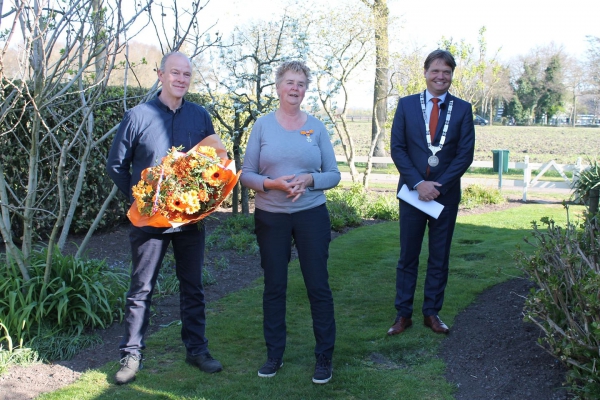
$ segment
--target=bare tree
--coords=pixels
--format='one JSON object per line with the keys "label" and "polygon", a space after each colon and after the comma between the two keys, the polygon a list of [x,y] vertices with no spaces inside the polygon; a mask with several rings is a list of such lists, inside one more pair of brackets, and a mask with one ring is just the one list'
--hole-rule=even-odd
{"label": "bare tree", "polygon": [[159,64],[163,54],[158,46],[140,42],[134,40],[129,42],[127,51],[117,54],[115,67],[110,77],[109,85],[114,86],[122,86],[126,81],[129,86],[138,86],[144,88],[150,88],[157,83],[156,66]]}
{"label": "bare tree", "polygon": [[372,45],[373,32],[371,23],[365,13],[350,4],[345,4],[330,10],[325,10],[315,13],[311,13],[313,20],[310,27],[310,61],[316,66],[315,79],[316,93],[313,99],[316,112],[321,106],[328,119],[324,121],[331,124],[341,143],[349,167],[353,182],[360,182],[359,173],[355,165],[356,149],[347,120],[348,103],[350,95],[348,86],[364,64],[372,55]]}
{"label": "bare tree", "polygon": [[565,69],[564,83],[569,95],[569,101],[570,107],[566,106],[566,110],[571,119],[571,123],[574,127],[578,110],[579,99],[593,92],[593,90],[590,84],[589,75],[586,73],[587,69],[585,63],[573,58],[566,58]]}
{"label": "bare tree", "polygon": [[588,57],[586,66],[587,66],[589,73],[589,84],[596,94],[600,94],[600,37],[596,36],[587,36],[588,46]]}
{"label": "bare tree", "polygon": [[[120,11],[118,3],[112,2],[105,4],[99,0],[78,0],[67,3],[58,3],[40,0],[14,1],[15,7],[2,18],[12,17],[12,24],[4,44],[5,50],[14,41],[22,48],[18,56],[21,66],[18,76],[3,77],[3,91],[6,96],[0,116],[3,144],[12,143],[20,147],[28,157],[26,190],[23,198],[16,193],[11,177],[4,174],[0,177],[3,186],[9,188],[1,205],[22,221],[21,253],[9,245],[9,252],[25,276],[34,238],[37,218],[52,218],[56,221],[48,244],[51,250],[61,227],[67,230],[81,190],[81,178],[85,173],[87,161],[94,144],[91,134],[93,127],[92,110],[106,84],[106,79],[114,65],[114,56],[122,47],[120,35],[149,7],[139,9],[127,21]],[[53,163],[55,172],[50,180],[40,180],[40,163]],[[58,204],[53,210],[41,209],[41,201],[51,193],[57,193]],[[75,94],[81,104],[73,111],[63,113],[69,94]],[[70,199],[65,194],[66,176],[75,174],[77,180]],[[2,223],[3,241],[12,243],[11,227]],[[67,157],[76,159],[72,171],[65,171]],[[76,118],[82,121],[78,126],[68,123]],[[48,278],[50,267],[49,262],[44,275]],[[111,26],[111,32],[100,27]],[[19,136],[24,131],[28,132],[26,137]],[[60,140],[59,132],[67,135]],[[4,64],[4,52],[0,64]]]}
{"label": "bare tree", "polygon": [[[116,131],[116,125],[98,138],[94,135],[95,115],[111,74],[115,67],[117,56],[125,50],[127,40],[132,38],[150,22],[155,27],[166,23],[166,6],[157,5],[158,10],[162,12],[158,20],[151,12],[152,0],[136,1],[131,12],[125,16],[120,0],[72,0],[68,2],[56,2],[49,0],[23,0],[14,2],[15,7],[2,16],[1,24],[10,22],[2,41],[3,49],[0,60],[0,71],[2,71],[8,49],[13,44],[20,49],[18,56],[20,68],[17,74],[12,76],[2,75],[2,106],[0,110],[0,147],[18,149],[28,160],[25,174],[9,174],[6,170],[7,164],[0,171],[0,199],[2,207],[1,232],[11,258],[17,263],[25,279],[29,279],[28,264],[40,219],[52,220],[54,226],[48,242],[49,253],[46,265],[45,280],[49,279],[53,244],[64,245],[80,199],[90,157],[94,149]],[[185,46],[192,50],[190,56],[194,57],[213,42],[206,41],[198,27],[197,14],[205,4],[194,2],[190,9],[180,13],[174,0],[170,11],[177,10],[178,19],[172,36],[162,29],[164,50],[174,50]],[[22,230],[20,251],[14,244],[10,223],[19,219]],[[51,208],[47,208],[46,198],[57,198]],[[27,176],[26,181],[19,181],[23,176]]]}

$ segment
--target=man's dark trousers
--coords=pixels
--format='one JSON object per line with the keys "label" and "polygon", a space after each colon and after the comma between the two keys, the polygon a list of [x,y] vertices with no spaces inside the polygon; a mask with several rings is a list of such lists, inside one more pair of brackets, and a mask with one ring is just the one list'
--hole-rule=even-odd
{"label": "man's dark trousers", "polygon": [[176,274],[180,284],[180,307],[182,326],[181,335],[188,354],[195,355],[207,352],[208,342],[205,336],[205,312],[204,293],[202,281],[202,272],[204,260],[205,232],[203,224],[197,228],[171,233],[154,234],[146,232],[139,228],[133,227],[130,232],[130,240],[132,252],[132,269],[130,285],[126,300],[126,312],[125,317],[126,333],[120,344],[121,353],[138,354],[145,348],[144,335],[147,330],[149,322],[151,299],[162,262],[169,244],[172,243],[176,262]]}
{"label": "man's dark trousers", "polygon": [[459,205],[446,205],[437,220],[400,199],[400,257],[397,267],[397,279],[396,284],[397,292],[395,304],[399,317],[412,318],[414,295],[417,281],[419,257],[426,228],[429,224],[429,250],[424,291],[424,300],[422,310],[424,316],[437,315],[442,308],[444,297],[444,291],[447,283],[448,275],[450,249]]}

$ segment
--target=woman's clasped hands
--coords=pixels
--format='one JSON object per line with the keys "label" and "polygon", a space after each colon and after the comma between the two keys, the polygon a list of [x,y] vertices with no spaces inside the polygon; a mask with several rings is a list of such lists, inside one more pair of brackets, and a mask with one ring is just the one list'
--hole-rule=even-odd
{"label": "woman's clasped hands", "polygon": [[293,197],[292,202],[294,202],[305,192],[307,187],[312,187],[314,183],[313,178],[311,174],[303,174],[298,176],[294,175],[287,175],[274,179],[266,179],[263,186],[267,189],[280,190],[287,193],[287,198]]}

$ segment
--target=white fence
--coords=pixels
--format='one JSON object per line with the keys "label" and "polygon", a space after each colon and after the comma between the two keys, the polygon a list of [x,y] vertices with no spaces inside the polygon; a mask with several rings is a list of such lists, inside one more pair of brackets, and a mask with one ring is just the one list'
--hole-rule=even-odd
{"label": "white fence", "polygon": [[[508,168],[523,170],[523,180],[522,184],[523,190],[523,201],[527,201],[527,196],[528,188],[534,187],[547,188],[570,189],[572,186],[572,179],[568,178],[565,172],[580,172],[589,166],[583,165],[580,158],[578,158],[576,164],[557,164],[554,160],[544,163],[529,163],[529,156],[525,156],[524,162],[508,162]],[[548,171],[552,168],[559,172],[565,182],[545,181],[539,179]],[[470,167],[489,168],[493,168],[493,161],[474,161]],[[393,164],[391,157],[372,157],[372,163],[387,164]],[[368,158],[367,156],[357,156],[353,161],[366,163]],[[340,155],[336,155],[336,161],[341,162],[347,162],[345,156]],[[532,180],[532,171],[540,171]]]}

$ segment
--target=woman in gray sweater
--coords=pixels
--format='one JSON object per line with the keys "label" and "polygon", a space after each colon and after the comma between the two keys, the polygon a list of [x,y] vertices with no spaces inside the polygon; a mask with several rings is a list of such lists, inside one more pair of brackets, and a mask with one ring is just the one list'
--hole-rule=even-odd
{"label": "woman in gray sweater", "polygon": [[241,177],[242,184],[256,191],[255,208],[255,228],[261,256],[261,265],[264,270],[263,315],[263,327],[267,350],[267,361],[258,371],[259,377],[273,377],[283,365],[283,355],[286,343],[286,295],[288,266],[291,256],[291,243],[294,238],[311,308],[314,335],[316,340],[315,353],[316,361],[313,383],[326,384],[332,377],[332,358],[336,333],[332,293],[328,281],[327,262],[331,228],[324,190],[334,187],[340,182],[340,175],[328,133],[322,122],[299,109],[310,82],[310,69],[301,61],[289,61],[282,64],[276,72],[276,86],[281,106],[276,111],[259,118],[254,125],[247,146]]}

